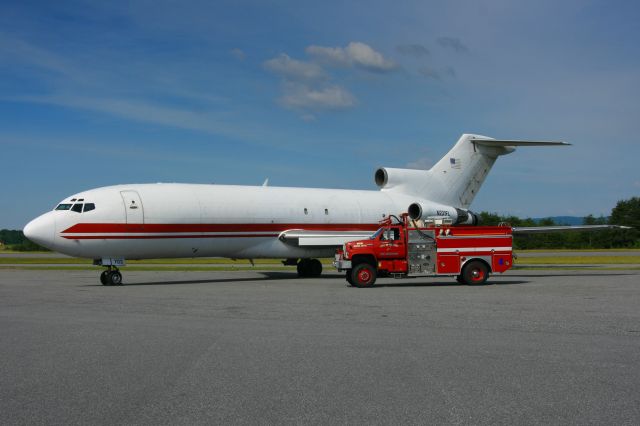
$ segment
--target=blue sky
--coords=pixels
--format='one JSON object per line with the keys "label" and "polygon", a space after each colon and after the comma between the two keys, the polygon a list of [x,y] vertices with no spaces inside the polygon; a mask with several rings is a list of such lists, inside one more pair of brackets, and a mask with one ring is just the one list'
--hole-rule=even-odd
{"label": "blue sky", "polygon": [[374,189],[373,174],[377,167],[431,167],[463,133],[477,133],[499,138],[565,140],[573,147],[521,149],[498,160],[471,209],[526,216],[608,214],[617,201],[640,194],[639,145],[636,126],[640,115],[640,7],[637,2],[575,1],[410,1],[406,2],[196,1],[115,1],[103,2],[79,1],[5,1],[0,4],[0,143],[2,163],[0,228],[19,228],[69,194],[94,187],[120,183],[165,182],[221,183],[259,185],[268,177],[271,185]]}

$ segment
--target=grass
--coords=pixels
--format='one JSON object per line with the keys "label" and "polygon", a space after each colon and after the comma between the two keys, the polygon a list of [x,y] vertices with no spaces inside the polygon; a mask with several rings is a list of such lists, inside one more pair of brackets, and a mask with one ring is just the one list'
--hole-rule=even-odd
{"label": "grass", "polygon": [[640,265],[640,256],[547,256],[543,257],[535,257],[519,258],[515,260],[514,264],[539,265],[543,264],[556,265],[585,265],[604,264],[608,265],[615,264],[635,264]]}
{"label": "grass", "polygon": [[[251,262],[246,259],[235,260],[223,258],[181,258],[177,259],[157,259],[135,260],[126,260],[127,265],[192,265],[228,265],[251,266]],[[49,265],[92,265],[92,260],[88,259],[77,258],[41,257],[0,257],[0,265],[5,264],[19,264],[32,265],[36,264]],[[260,265],[281,265],[281,259],[256,259],[253,264]],[[320,259],[324,265],[331,265],[333,259]]]}

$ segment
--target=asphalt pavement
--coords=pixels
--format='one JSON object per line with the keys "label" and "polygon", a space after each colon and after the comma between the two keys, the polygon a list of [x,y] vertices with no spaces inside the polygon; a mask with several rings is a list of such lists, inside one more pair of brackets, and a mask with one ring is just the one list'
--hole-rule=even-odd
{"label": "asphalt pavement", "polygon": [[123,270],[125,286],[109,287],[98,285],[98,270],[76,271],[0,270],[0,424],[524,424],[640,424],[640,271],[513,271],[490,279],[491,285],[475,287],[458,285],[453,279],[379,280],[380,286],[369,290],[349,287],[342,276],[330,273],[318,279],[298,279],[292,272],[136,272]]}

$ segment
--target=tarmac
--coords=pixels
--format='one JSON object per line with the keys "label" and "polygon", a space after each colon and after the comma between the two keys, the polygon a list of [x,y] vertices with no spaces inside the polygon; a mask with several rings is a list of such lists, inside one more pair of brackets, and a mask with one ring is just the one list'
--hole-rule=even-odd
{"label": "tarmac", "polygon": [[0,424],[552,424],[640,424],[640,271],[512,271],[490,278],[490,286],[463,286],[448,278],[404,280],[382,279],[373,290],[349,287],[343,276],[327,271],[322,278],[298,279],[293,272],[149,272],[123,271],[125,286],[99,286],[97,270],[71,271],[0,270]]}

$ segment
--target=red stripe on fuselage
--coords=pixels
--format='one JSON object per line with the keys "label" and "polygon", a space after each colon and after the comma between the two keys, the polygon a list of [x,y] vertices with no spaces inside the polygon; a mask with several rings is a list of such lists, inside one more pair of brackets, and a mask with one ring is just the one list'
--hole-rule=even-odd
{"label": "red stripe on fuselage", "polygon": [[204,235],[200,234],[196,235],[183,234],[179,235],[110,235],[76,235],[70,236],[66,235],[62,238],[73,240],[107,239],[179,239],[186,238],[190,239],[199,238],[252,238],[267,237],[271,238],[278,237],[279,234],[244,234]]}
{"label": "red stripe on fuselage", "polygon": [[245,232],[280,232],[292,229],[302,229],[312,231],[375,231],[381,226],[377,224],[310,224],[306,223],[290,224],[133,224],[111,223],[79,223],[61,232],[61,234],[107,234],[148,233],[152,234],[165,233]]}

